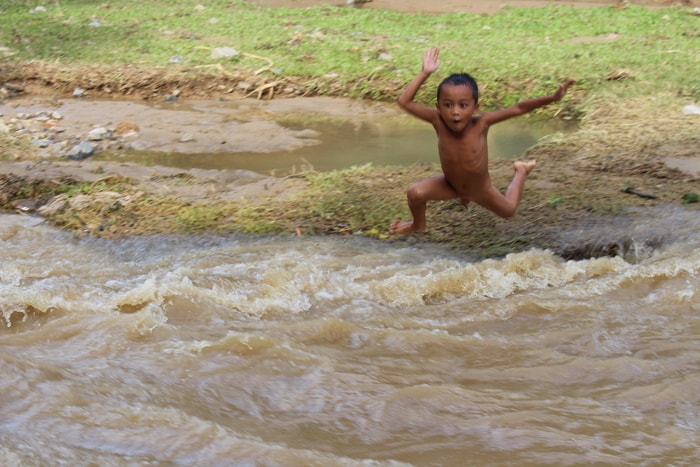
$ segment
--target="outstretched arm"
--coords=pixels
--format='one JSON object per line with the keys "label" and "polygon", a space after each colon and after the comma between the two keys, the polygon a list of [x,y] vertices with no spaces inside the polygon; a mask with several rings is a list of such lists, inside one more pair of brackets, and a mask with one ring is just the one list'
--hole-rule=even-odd
{"label": "outstretched arm", "polygon": [[419,103],[414,100],[419,89],[429,76],[439,68],[439,48],[430,48],[423,54],[423,63],[421,72],[415,77],[399,97],[398,102],[400,107],[418,118],[431,122],[435,114],[436,110]]}
{"label": "outstretched arm", "polygon": [[554,94],[525,100],[504,109],[486,113],[481,116],[489,126],[490,125],[504,120],[522,115],[549,104],[560,100],[566,93],[569,87],[575,83],[575,80],[570,79],[563,83]]}

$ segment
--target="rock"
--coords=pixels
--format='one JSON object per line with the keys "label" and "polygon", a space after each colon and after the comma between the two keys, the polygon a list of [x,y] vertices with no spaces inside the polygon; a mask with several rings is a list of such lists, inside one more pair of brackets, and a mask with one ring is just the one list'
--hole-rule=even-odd
{"label": "rock", "polygon": [[95,151],[95,149],[93,145],[86,141],[82,141],[75,146],[74,146],[68,154],[66,158],[73,160],[83,160],[93,155]]}
{"label": "rock", "polygon": [[188,133],[186,133],[178,140],[181,142],[190,142],[194,141],[194,136]]}
{"label": "rock", "polygon": [[38,214],[43,217],[50,217],[54,215],[63,210],[67,203],[66,199],[68,195],[62,194],[52,198],[44,205],[38,208],[37,211]]}
{"label": "rock", "polygon": [[137,135],[139,129],[137,125],[133,122],[129,121],[121,121],[116,126],[115,133],[119,136],[132,136]]}
{"label": "rock", "polygon": [[73,97],[78,98],[83,97],[86,91],[83,89],[79,88],[75,88],[73,92]]}
{"label": "rock", "polygon": [[37,201],[29,199],[22,199],[18,200],[11,201],[11,206],[17,211],[23,213],[30,213],[35,211],[39,207],[39,203]]}
{"label": "rock", "polygon": [[3,85],[3,89],[4,89],[11,95],[19,94],[25,91],[25,90],[23,86],[10,83],[6,83]]}
{"label": "rock", "polygon": [[214,59],[225,58],[231,58],[240,55],[240,52],[230,47],[222,47],[213,49],[210,58]]}
{"label": "rock", "polygon": [[90,130],[87,136],[89,141],[100,141],[110,136],[110,131],[103,127],[97,127]]}
{"label": "rock", "polygon": [[700,106],[698,105],[690,104],[692,105],[688,105],[683,108],[683,113],[687,115],[700,115]]}
{"label": "rock", "polygon": [[37,138],[33,139],[33,142],[37,147],[42,148],[46,148],[50,146],[53,142],[51,139],[45,138]]}

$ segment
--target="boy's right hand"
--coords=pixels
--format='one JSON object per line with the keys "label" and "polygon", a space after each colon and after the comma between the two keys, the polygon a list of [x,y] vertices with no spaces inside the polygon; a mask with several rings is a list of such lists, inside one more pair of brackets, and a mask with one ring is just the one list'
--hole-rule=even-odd
{"label": "boy's right hand", "polygon": [[575,84],[575,80],[571,79],[569,79],[564,83],[562,84],[554,95],[555,100],[557,101],[564,97],[568,89],[571,85]]}
{"label": "boy's right hand", "polygon": [[423,66],[422,71],[431,74],[436,71],[439,67],[439,59],[438,61],[439,53],[439,49],[436,47],[431,47],[424,53],[423,58]]}

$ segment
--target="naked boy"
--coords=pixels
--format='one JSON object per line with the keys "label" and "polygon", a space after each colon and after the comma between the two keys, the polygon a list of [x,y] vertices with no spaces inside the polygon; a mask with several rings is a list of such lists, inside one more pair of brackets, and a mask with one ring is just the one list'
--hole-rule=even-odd
{"label": "naked boy", "polygon": [[431,48],[424,53],[422,70],[407,87],[398,100],[399,106],[411,114],[432,124],[438,136],[438,151],[443,174],[419,181],[411,186],[407,193],[408,203],[413,220],[395,220],[390,227],[390,233],[422,232],[428,228],[425,217],[427,201],[459,198],[466,208],[471,201],[505,218],[513,217],[521,198],[526,178],[536,165],[536,161],[518,162],[513,163],[515,174],[504,196],[492,183],[488,168],[487,134],[491,125],[524,114],[561,99],[574,81],[569,79],[552,95],[526,100],[504,109],[478,114],[478,87],[473,78],[466,74],[451,75],[438,86],[436,109],[414,101],[418,89],[439,66],[439,49]]}

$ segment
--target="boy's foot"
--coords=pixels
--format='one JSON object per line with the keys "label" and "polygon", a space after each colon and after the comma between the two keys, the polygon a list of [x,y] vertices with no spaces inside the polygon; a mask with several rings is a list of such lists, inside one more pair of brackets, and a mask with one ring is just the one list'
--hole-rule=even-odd
{"label": "boy's foot", "polygon": [[419,232],[424,232],[426,228],[420,229],[415,227],[412,221],[408,221],[394,220],[391,225],[389,232],[392,234],[397,234]]}
{"label": "boy's foot", "polygon": [[518,161],[514,162],[513,167],[516,172],[520,171],[524,171],[525,175],[528,175],[536,166],[536,160],[531,160],[529,161]]}

